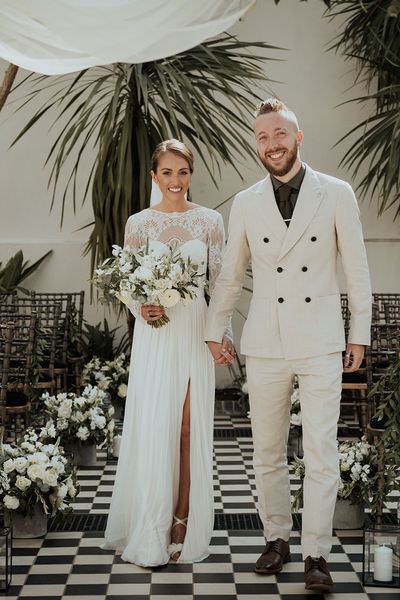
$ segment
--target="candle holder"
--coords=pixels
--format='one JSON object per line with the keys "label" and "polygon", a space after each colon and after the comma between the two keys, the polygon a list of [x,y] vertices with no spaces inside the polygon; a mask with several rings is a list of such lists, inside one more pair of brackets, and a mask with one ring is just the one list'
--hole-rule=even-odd
{"label": "candle holder", "polygon": [[378,523],[370,519],[366,523],[364,528],[363,543],[363,586],[390,587],[396,588],[400,586],[400,525],[395,526]]}
{"label": "candle holder", "polygon": [[12,529],[9,527],[5,527],[1,526],[0,529],[0,592],[7,591],[10,585],[12,576]]}

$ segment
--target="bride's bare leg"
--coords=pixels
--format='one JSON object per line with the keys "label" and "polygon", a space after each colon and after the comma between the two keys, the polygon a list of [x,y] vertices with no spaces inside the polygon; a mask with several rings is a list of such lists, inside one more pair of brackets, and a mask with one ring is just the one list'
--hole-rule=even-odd
{"label": "bride's bare leg", "polygon": [[[178,501],[174,513],[179,519],[186,519],[189,512],[190,471],[190,383],[189,383],[183,409],[180,449],[180,476]],[[171,543],[183,543],[186,532],[186,527],[181,524],[176,524],[171,531]],[[176,553],[173,557],[175,560],[179,557],[180,553]]]}

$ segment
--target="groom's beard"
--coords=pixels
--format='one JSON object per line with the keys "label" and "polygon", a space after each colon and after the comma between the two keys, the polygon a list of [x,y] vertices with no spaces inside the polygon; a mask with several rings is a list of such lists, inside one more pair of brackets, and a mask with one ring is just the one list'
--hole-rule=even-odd
{"label": "groom's beard", "polygon": [[[260,156],[261,161],[268,171],[268,172],[274,176],[284,176],[291,170],[295,163],[298,155],[298,144],[299,143],[295,142],[294,146],[290,149],[283,147],[274,149],[274,151],[268,151],[264,156]],[[279,151],[282,150],[287,151],[282,160],[284,162],[278,166],[274,163],[272,161],[268,156],[268,155]]]}

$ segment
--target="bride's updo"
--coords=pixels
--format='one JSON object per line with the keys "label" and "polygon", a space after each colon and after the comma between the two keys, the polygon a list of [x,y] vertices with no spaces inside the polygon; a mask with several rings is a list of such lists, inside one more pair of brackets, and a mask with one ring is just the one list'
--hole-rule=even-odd
{"label": "bride's updo", "polygon": [[192,151],[182,142],[176,139],[170,139],[162,142],[157,145],[155,149],[151,158],[151,169],[155,174],[157,171],[160,156],[168,152],[171,152],[178,156],[179,156],[186,160],[188,164],[190,172],[193,173],[194,167],[194,157]]}

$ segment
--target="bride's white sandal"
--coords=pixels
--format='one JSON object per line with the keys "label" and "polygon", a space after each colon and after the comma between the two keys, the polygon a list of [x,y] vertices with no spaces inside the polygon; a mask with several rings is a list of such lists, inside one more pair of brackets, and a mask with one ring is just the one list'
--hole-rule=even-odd
{"label": "bride's white sandal", "polygon": [[[170,543],[167,549],[168,553],[172,560],[178,560],[180,556],[180,554],[183,548],[183,543]],[[173,518],[173,524],[171,529],[173,529],[175,526],[180,524],[187,528],[187,525],[188,517],[181,519],[174,515]],[[179,554],[175,559],[174,555]]]}

